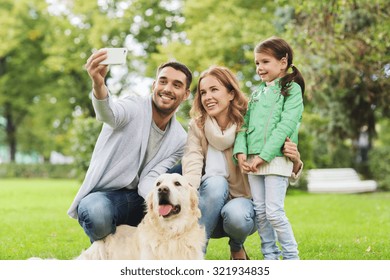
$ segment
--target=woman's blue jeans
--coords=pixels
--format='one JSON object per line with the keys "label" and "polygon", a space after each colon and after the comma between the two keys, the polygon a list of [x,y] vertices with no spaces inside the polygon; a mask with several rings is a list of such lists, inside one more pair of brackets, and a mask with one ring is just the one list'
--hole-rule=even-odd
{"label": "woman's blue jeans", "polygon": [[229,189],[227,180],[222,176],[215,176],[205,179],[201,184],[199,190],[199,205],[202,215],[199,223],[205,226],[207,240],[213,238],[230,237],[229,243],[231,251],[237,252],[242,248],[243,244],[248,236],[256,231],[255,215],[252,202],[250,199],[244,198],[238,198],[228,199]]}
{"label": "woman's blue jeans", "polygon": [[125,224],[132,226],[137,226],[141,221],[145,214],[144,199],[139,195],[137,190],[120,189],[122,190],[101,192],[103,191],[90,193],[82,199],[78,207],[78,221],[92,242],[103,238],[110,234],[115,232],[118,225]]}

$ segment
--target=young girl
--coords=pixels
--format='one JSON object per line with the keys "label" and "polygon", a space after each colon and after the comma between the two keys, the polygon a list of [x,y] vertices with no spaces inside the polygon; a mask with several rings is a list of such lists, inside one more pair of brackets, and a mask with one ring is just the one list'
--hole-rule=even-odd
{"label": "young girl", "polygon": [[[304,79],[298,70],[293,64],[293,52],[290,46],[283,39],[272,37],[257,45],[254,51],[256,70],[262,81],[257,90],[252,94],[244,120],[244,124],[235,141],[233,153],[242,171],[249,174],[248,178],[252,195],[258,230],[261,240],[261,249],[265,260],[279,259],[280,255],[285,259],[299,259],[297,246],[291,226],[285,214],[284,207],[284,201],[288,185],[288,177],[292,174],[293,164],[288,157],[283,156],[282,149],[286,137],[297,143],[299,125],[302,117],[303,107]],[[282,253],[276,243],[276,239],[281,244]]]}

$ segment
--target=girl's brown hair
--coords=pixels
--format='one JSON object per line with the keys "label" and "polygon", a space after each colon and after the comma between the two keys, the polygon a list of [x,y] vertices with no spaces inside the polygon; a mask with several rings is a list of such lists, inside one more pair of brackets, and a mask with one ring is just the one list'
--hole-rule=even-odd
{"label": "girl's brown hair", "polygon": [[196,120],[198,126],[203,129],[207,115],[206,111],[203,107],[201,100],[200,87],[200,81],[207,76],[213,76],[226,88],[228,92],[232,92],[234,96],[233,100],[231,100],[228,114],[231,122],[237,125],[237,130],[240,129],[244,121],[243,115],[246,113],[248,100],[245,95],[241,90],[238,81],[236,77],[228,68],[219,66],[213,66],[203,72],[202,73],[197,84],[197,88],[194,99],[193,105],[190,112],[190,116]]}
{"label": "girl's brown hair", "polygon": [[292,82],[295,82],[300,85],[302,92],[303,96],[305,89],[305,84],[304,79],[297,67],[293,65],[293,50],[286,41],[280,38],[274,36],[262,42],[261,42],[255,47],[254,52],[257,53],[266,53],[274,57],[279,60],[283,58],[287,58],[287,69],[291,67],[293,72],[282,77],[280,81],[281,87],[281,95],[288,96],[288,90]]}

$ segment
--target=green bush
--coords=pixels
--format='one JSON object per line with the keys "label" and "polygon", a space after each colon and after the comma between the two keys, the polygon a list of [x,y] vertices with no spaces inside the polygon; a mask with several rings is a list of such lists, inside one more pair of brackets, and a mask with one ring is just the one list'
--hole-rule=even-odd
{"label": "green bush", "polygon": [[52,164],[48,163],[28,164],[6,163],[0,165],[0,178],[66,178],[71,179],[75,178],[75,172],[74,165],[66,164]]}
{"label": "green bush", "polygon": [[71,144],[70,151],[71,155],[74,159],[74,165],[76,169],[76,178],[81,179],[83,178],[89,166],[90,161],[94,147],[101,129],[102,123],[91,117],[80,117],[74,119],[72,128],[70,132],[71,138]]}
{"label": "green bush", "polygon": [[383,146],[381,147],[377,147],[372,149],[369,153],[369,161],[368,165],[370,172],[375,180],[377,181],[380,188],[384,190],[390,190],[390,164],[389,166],[390,158],[390,146]]}
{"label": "green bush", "polygon": [[305,165],[305,170],[316,168],[328,168],[351,167],[354,163],[355,156],[351,141],[345,140],[336,141],[334,137],[329,132],[329,125],[330,119],[324,118],[314,113],[306,112],[305,110],[299,133],[299,145],[298,147],[301,154],[301,158]]}

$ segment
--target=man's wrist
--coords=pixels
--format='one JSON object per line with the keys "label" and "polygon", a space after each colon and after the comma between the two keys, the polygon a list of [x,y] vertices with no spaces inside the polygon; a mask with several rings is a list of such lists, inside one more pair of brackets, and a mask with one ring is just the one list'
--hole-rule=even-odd
{"label": "man's wrist", "polygon": [[99,86],[97,86],[93,85],[93,93],[96,99],[101,100],[107,98],[108,95],[107,90],[105,85]]}

